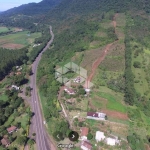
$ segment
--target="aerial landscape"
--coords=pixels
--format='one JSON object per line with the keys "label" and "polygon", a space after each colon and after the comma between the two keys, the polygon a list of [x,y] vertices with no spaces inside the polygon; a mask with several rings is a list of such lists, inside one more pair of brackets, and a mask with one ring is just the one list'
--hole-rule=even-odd
{"label": "aerial landscape", "polygon": [[21,3],[5,10],[0,9],[0,150],[101,150],[150,150],[150,41],[150,1],[146,0],[51,0],[45,0],[37,1],[31,0],[31,2]]}

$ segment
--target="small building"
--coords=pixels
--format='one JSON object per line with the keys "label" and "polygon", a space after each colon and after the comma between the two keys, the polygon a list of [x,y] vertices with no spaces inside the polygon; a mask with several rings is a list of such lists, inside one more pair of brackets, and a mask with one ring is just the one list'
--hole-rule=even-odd
{"label": "small building", "polygon": [[73,89],[66,87],[64,89],[65,93],[66,92],[70,95],[74,95],[75,93],[75,91]]}
{"label": "small building", "polygon": [[74,81],[74,82],[79,83],[81,82],[81,77],[79,76],[75,78]]}
{"label": "small building", "polygon": [[8,133],[13,133],[11,132],[17,131],[17,127],[16,126],[12,126],[8,128],[7,129]]}
{"label": "small building", "polygon": [[105,137],[104,132],[96,131],[96,135],[95,138],[97,142],[99,142],[105,139]]}
{"label": "small building", "polygon": [[3,137],[3,139],[1,141],[2,145],[6,147],[8,147],[10,145],[10,141],[5,137]]}
{"label": "small building", "polygon": [[16,66],[16,69],[19,71],[23,70],[22,69],[22,67],[20,66]]}
{"label": "small building", "polygon": [[12,85],[11,87],[16,90],[19,90],[21,88],[15,85]]}
{"label": "small building", "polygon": [[81,149],[84,150],[92,150],[92,144],[87,141],[82,141],[81,145]]}
{"label": "small building", "polygon": [[106,144],[111,146],[115,146],[117,143],[116,144],[116,139],[110,138],[111,137],[107,138],[106,139]]}
{"label": "small building", "polygon": [[105,120],[106,114],[99,112],[87,112],[87,119],[101,120]]}
{"label": "small building", "polygon": [[87,136],[89,131],[89,128],[85,127],[81,127],[80,132],[81,130],[81,140],[87,140]]}

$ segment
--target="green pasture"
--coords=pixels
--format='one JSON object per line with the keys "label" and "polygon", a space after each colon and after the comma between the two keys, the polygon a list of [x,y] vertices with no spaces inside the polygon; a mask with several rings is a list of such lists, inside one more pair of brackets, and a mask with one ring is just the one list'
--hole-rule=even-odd
{"label": "green pasture", "polygon": [[0,33],[4,32],[2,33],[7,32],[10,30],[6,27],[1,26],[0,29]]}
{"label": "green pasture", "polygon": [[8,34],[9,35],[0,36],[0,46],[1,46],[5,44],[11,43],[16,44],[20,44],[26,46],[33,43],[35,38],[37,38],[41,36],[41,33],[31,33],[30,35],[28,31],[21,31],[23,32],[19,32]]}
{"label": "green pasture", "polygon": [[7,101],[8,100],[8,96],[4,94],[1,94],[0,96],[0,100]]}
{"label": "green pasture", "polygon": [[[108,109],[121,112],[124,113],[128,112],[127,111],[126,106],[121,102],[123,97],[118,93],[119,94],[115,94],[115,91],[114,94],[113,93],[112,95],[113,91],[111,91],[111,95],[108,91],[106,92],[100,92],[102,91],[95,93],[100,97],[107,99],[108,101],[106,106],[107,108]],[[115,97],[120,96],[117,98]]]}

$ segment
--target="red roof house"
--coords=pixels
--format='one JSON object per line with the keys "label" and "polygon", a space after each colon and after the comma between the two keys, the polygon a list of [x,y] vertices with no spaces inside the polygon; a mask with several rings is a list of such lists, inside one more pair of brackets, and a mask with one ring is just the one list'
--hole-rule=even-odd
{"label": "red roof house", "polygon": [[4,137],[1,141],[2,145],[5,145],[3,146],[7,147],[11,144],[10,143],[8,139]]}
{"label": "red roof house", "polygon": [[80,132],[81,130],[81,140],[87,140],[87,136],[89,131],[89,128],[85,127],[81,127]]}
{"label": "red roof house", "polygon": [[16,126],[12,126],[8,128],[7,129],[8,133],[11,133],[17,130],[17,127]]}

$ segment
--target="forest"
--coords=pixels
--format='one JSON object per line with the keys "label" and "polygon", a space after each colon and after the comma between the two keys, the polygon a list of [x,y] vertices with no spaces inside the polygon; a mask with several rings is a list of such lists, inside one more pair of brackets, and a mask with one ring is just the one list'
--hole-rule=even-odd
{"label": "forest", "polygon": [[15,50],[15,51],[2,48],[0,48],[0,80],[2,79],[9,73],[13,66],[20,65],[21,65],[26,62],[28,58],[27,58],[26,54],[27,52],[27,48],[25,48],[27,47],[23,48],[20,50]]}

